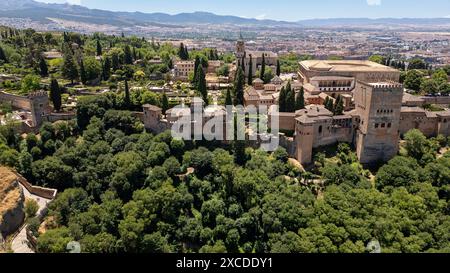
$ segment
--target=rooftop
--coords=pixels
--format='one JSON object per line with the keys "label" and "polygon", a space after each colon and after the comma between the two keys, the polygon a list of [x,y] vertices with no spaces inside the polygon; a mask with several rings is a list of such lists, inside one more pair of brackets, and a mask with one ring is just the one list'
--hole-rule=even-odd
{"label": "rooftop", "polygon": [[367,72],[387,71],[398,72],[396,69],[392,68],[373,62],[369,61],[353,60],[308,60],[300,62],[300,65],[308,70],[323,71],[350,72],[358,71]]}

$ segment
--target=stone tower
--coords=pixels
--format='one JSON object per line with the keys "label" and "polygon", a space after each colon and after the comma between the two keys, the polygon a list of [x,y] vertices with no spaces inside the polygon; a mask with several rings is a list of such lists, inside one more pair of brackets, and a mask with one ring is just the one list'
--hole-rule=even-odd
{"label": "stone tower", "polygon": [[387,161],[394,157],[398,152],[399,146],[399,127],[401,107],[402,106],[403,88],[402,84],[388,82],[372,83],[365,83],[358,81],[354,93],[355,106],[360,119],[359,127],[356,133],[356,146],[358,158],[362,164],[372,164],[381,161]]}
{"label": "stone tower", "polygon": [[236,50],[235,55],[237,60],[240,61],[245,57],[245,44],[244,40],[242,36],[242,32],[241,34],[240,32],[239,39],[236,44]]}
{"label": "stone tower", "polygon": [[295,120],[296,124],[296,135],[295,139],[296,143],[296,157],[298,161],[302,164],[310,164],[312,161],[312,153],[314,141],[314,122],[306,117],[300,117]]}
{"label": "stone tower", "polygon": [[32,119],[33,128],[34,127],[39,127],[43,122],[48,120],[48,117],[51,113],[51,109],[49,103],[49,99],[46,91],[36,91],[38,92],[29,93],[28,98],[30,102],[30,108]]}
{"label": "stone tower", "polygon": [[147,104],[143,106],[143,111],[144,115],[143,120],[144,118],[144,124],[145,128],[155,132],[157,127],[158,128],[162,115],[162,109],[156,106]]}

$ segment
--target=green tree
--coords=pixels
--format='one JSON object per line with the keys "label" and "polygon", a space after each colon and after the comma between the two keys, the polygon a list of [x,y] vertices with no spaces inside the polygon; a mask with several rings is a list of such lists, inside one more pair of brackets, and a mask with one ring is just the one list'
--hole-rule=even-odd
{"label": "green tree", "polygon": [[125,78],[124,87],[124,94],[125,92],[124,100],[124,104],[126,109],[130,109],[131,105],[130,92],[128,84],[128,82]]}
{"label": "green tree", "polygon": [[289,81],[286,86],[286,112],[295,112],[295,91],[291,88],[291,84]]}
{"label": "green tree", "polygon": [[164,91],[162,98],[162,111],[164,115],[169,108],[169,103],[168,98],[165,92]]}
{"label": "green tree", "polygon": [[50,86],[50,100],[52,101],[54,108],[56,111],[60,111],[62,103],[60,86],[55,78],[52,78]]}
{"label": "green tree", "polygon": [[287,110],[286,100],[287,96],[287,92],[285,87],[283,86],[281,89],[279,97],[279,112],[286,112]]}
{"label": "green tree", "polygon": [[248,80],[247,82],[249,86],[251,86],[253,82],[253,59],[251,53],[249,56],[249,63]]}
{"label": "green tree", "polygon": [[125,64],[129,64],[129,65],[133,64],[133,58],[131,50],[129,45],[126,45],[124,49],[124,62]]}
{"label": "green tree", "polygon": [[102,54],[102,47],[99,39],[97,39],[96,44],[96,56],[101,56]]}
{"label": "green tree", "polygon": [[64,57],[64,60],[62,70],[62,75],[67,79],[71,80],[72,85],[74,81],[78,79],[79,75],[78,69],[74,58],[72,53],[69,49]]}
{"label": "green tree", "polygon": [[2,47],[0,45],[0,61],[5,62],[3,63],[7,63],[8,61],[4,51]]}
{"label": "green tree", "polygon": [[232,97],[231,95],[231,91],[229,87],[227,87],[225,102],[225,106],[233,105]]}
{"label": "green tree", "polygon": [[386,62],[385,57],[384,57],[380,55],[372,55],[369,59],[369,61],[375,62],[380,64],[384,64]]}
{"label": "green tree", "polygon": [[419,161],[427,154],[430,153],[434,156],[436,152],[428,139],[424,136],[422,132],[417,129],[412,129],[406,133],[404,138],[405,140],[405,148],[409,156]]}
{"label": "green tree", "polygon": [[271,81],[274,77],[274,76],[273,72],[271,68],[267,68],[266,70],[265,68],[265,72],[263,78],[264,83],[266,83],[266,84],[271,82]]}
{"label": "green tree", "polygon": [[40,236],[39,237],[37,243],[37,248],[38,252],[43,253],[64,253],[68,252],[66,248],[68,243],[74,240],[74,239],[70,233],[70,231],[66,226],[61,228],[53,229],[48,231]]}
{"label": "green tree", "polygon": [[427,65],[424,60],[417,58],[411,60],[408,66],[408,70],[421,69],[426,69],[427,67]]}
{"label": "green tree", "polygon": [[304,94],[304,90],[302,86],[296,97],[295,106],[295,110],[298,110],[305,109],[305,103]]}
{"label": "green tree", "polygon": [[201,61],[199,56],[198,55],[195,57],[194,66],[194,70],[193,83],[196,88],[198,84],[198,79],[199,75],[198,72],[198,68],[201,67]]}
{"label": "green tree", "polygon": [[423,80],[420,86],[420,91],[425,93],[426,94],[434,94],[438,93],[439,89],[439,85],[437,81],[433,79],[427,79]]}
{"label": "green tree", "polygon": [[102,73],[102,67],[99,61],[98,61],[93,57],[88,57],[84,59],[83,64],[85,72],[85,77],[87,81],[92,81],[100,78]]}
{"label": "green tree", "polygon": [[44,58],[41,57],[40,60],[39,64],[40,70],[40,75],[43,77],[47,77],[48,75],[48,69],[47,64]]}
{"label": "green tree", "polygon": [[236,73],[236,77],[234,85],[234,105],[244,105],[244,94],[245,78],[244,73],[241,67],[239,67]]}
{"label": "green tree", "polygon": [[413,90],[419,93],[422,81],[422,75],[419,71],[414,69],[415,70],[409,70],[406,74],[405,78],[404,83],[405,88]]}
{"label": "green tree", "polygon": [[21,83],[21,91],[26,94],[30,93],[31,92],[36,91],[40,89],[40,80],[39,76],[31,74],[27,74],[22,80]]}
{"label": "green tree", "polygon": [[281,61],[277,60],[276,75],[279,76],[281,75],[281,67],[280,62]]}
{"label": "green tree", "polygon": [[416,171],[419,167],[414,159],[410,158],[397,156],[386,164],[380,168],[376,176],[375,182],[377,189],[382,189],[388,186],[395,187],[405,187],[409,186],[418,181],[419,176]]}
{"label": "green tree", "polygon": [[39,209],[39,206],[37,202],[33,199],[27,199],[24,206],[24,210],[26,215],[28,219],[31,218],[35,217]]}
{"label": "green tree", "polygon": [[260,71],[260,76],[261,80],[263,80],[264,82],[265,78],[264,78],[266,67],[265,59],[265,55],[263,52],[262,57],[262,61]]}
{"label": "green tree", "polygon": [[207,85],[205,77],[205,74],[202,66],[198,66],[197,73],[197,91],[202,97],[202,98],[206,106],[208,103],[208,96]]}
{"label": "green tree", "polygon": [[111,59],[109,57],[105,57],[105,60],[103,64],[102,71],[103,80],[107,81],[108,80],[109,80],[111,73]]}
{"label": "green tree", "polygon": [[341,95],[338,95],[338,96],[333,107],[334,116],[335,115],[342,115],[344,110],[344,103],[343,99]]}
{"label": "green tree", "polygon": [[80,65],[80,79],[83,84],[86,84],[87,82],[87,75],[84,64],[84,60],[81,60]]}

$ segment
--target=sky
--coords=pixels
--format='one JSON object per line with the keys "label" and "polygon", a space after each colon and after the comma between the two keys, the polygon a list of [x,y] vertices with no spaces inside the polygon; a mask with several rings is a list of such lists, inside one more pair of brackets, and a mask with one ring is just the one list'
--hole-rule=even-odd
{"label": "sky", "polygon": [[435,18],[450,17],[450,0],[278,0],[274,1],[260,0],[124,0],[36,0],[40,2],[67,3],[82,5],[87,7],[115,11],[138,11],[150,13],[159,12],[174,14],[185,12],[204,11],[211,12],[222,15],[232,15],[249,18],[283,20],[288,21],[296,21],[304,19],[323,18],[384,18],[388,17],[397,18]]}

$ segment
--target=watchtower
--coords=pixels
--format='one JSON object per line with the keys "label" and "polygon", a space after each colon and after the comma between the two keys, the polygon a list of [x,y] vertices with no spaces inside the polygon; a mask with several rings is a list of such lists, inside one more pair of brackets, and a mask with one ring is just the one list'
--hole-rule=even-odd
{"label": "watchtower", "polygon": [[358,158],[362,164],[372,164],[381,161],[387,161],[394,157],[397,153],[399,148],[399,127],[401,107],[402,106],[403,88],[401,84],[392,82],[366,83],[358,81],[354,93],[354,97],[356,110],[360,118],[360,122],[356,134],[356,146]]}
{"label": "watchtower", "polygon": [[32,93],[31,93],[27,96],[30,102],[30,108],[32,119],[32,123],[33,127],[39,127],[43,122],[48,120],[48,116],[50,115],[51,111],[51,109],[49,103],[49,99],[46,91],[37,91]]}

